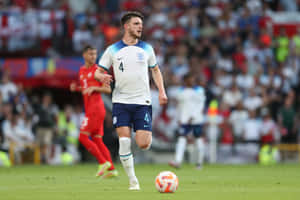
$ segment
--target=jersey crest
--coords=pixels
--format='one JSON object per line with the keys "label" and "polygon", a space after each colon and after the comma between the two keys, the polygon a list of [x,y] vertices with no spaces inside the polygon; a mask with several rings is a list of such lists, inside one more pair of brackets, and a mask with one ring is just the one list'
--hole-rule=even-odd
{"label": "jersey crest", "polygon": [[139,52],[138,51],[137,56],[138,61],[144,61],[144,53],[143,52]]}

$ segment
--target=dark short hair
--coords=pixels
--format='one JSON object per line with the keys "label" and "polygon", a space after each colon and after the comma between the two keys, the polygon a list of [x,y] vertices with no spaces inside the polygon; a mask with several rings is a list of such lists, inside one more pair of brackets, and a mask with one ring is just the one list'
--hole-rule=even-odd
{"label": "dark short hair", "polygon": [[122,26],[126,23],[132,18],[135,17],[139,17],[143,22],[144,18],[144,17],[140,12],[136,11],[128,11],[130,12],[126,12],[122,17],[121,20],[121,24]]}
{"label": "dark short hair", "polygon": [[87,45],[83,48],[82,52],[84,53],[89,50],[95,50],[97,49],[93,46],[91,45]]}

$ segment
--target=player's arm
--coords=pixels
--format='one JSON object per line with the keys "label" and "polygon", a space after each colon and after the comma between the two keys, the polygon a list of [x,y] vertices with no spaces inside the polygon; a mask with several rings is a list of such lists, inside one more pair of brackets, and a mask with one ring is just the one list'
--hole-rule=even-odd
{"label": "player's arm", "polygon": [[101,67],[97,67],[99,68],[95,71],[94,76],[95,80],[102,82],[105,85],[110,85],[110,84],[112,81],[112,76],[106,73],[105,69]]}
{"label": "player's arm", "polygon": [[79,86],[76,82],[72,82],[70,85],[70,91],[72,92],[81,91],[82,90],[81,86]]}
{"label": "player's arm", "polygon": [[95,92],[102,93],[107,93],[107,94],[111,93],[111,87],[109,85],[105,84],[101,85],[103,86],[91,86],[87,88],[83,91],[83,94],[87,94],[90,95]]}
{"label": "player's arm", "polygon": [[110,85],[110,84],[112,81],[112,76],[106,73],[109,69],[113,63],[112,62],[112,57],[110,52],[110,48],[108,47],[103,54],[99,60],[97,64],[99,66],[97,70],[95,71],[94,76],[95,80],[102,82],[105,85]]}
{"label": "player's arm", "polygon": [[157,87],[159,91],[159,101],[160,105],[162,105],[167,104],[168,100],[168,98],[165,91],[163,79],[161,72],[157,64],[155,67],[151,68],[152,76]]}

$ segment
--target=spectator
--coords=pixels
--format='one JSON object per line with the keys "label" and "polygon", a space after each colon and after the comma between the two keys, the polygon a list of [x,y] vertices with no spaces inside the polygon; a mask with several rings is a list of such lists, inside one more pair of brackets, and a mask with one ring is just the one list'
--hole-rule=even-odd
{"label": "spectator", "polygon": [[77,54],[81,53],[84,46],[91,42],[92,36],[91,32],[88,30],[87,25],[88,24],[82,24],[79,29],[75,30],[73,38],[73,45],[74,49]]}
{"label": "spectator", "polygon": [[248,159],[250,161],[256,161],[257,156],[259,151],[259,145],[260,137],[261,123],[262,122],[257,119],[256,118],[256,113],[254,110],[250,110],[249,113],[249,117],[245,122],[243,128],[243,133],[242,137],[243,141],[247,144],[243,145],[243,153],[244,157]]}
{"label": "spectator", "polygon": [[234,83],[231,87],[231,88],[229,91],[227,88],[223,94],[223,96],[222,101],[227,104],[232,108],[235,108],[240,101],[242,101],[242,94],[240,90],[238,89],[237,84]]}
{"label": "spectator", "polygon": [[3,103],[4,102],[8,102],[16,95],[18,90],[16,85],[15,83],[11,81],[10,77],[9,72],[4,72],[2,78],[2,84],[0,85],[0,89],[2,96]]}
{"label": "spectator", "polygon": [[248,111],[243,107],[243,103],[241,102],[242,101],[238,102],[236,109],[232,111],[229,117],[229,121],[231,124],[233,128],[234,137],[236,141],[241,141],[243,133],[243,128],[245,123],[248,119]]}
{"label": "spectator", "polygon": [[278,62],[284,62],[286,59],[288,55],[289,51],[289,38],[287,36],[284,28],[282,28],[281,27],[279,36],[277,37],[275,43],[276,41],[276,58]]}
{"label": "spectator", "polygon": [[268,109],[266,108],[262,108],[261,111],[261,115],[263,119],[260,134],[261,132],[261,140],[262,144],[270,144],[277,143],[280,141],[280,137],[277,126],[271,117]]}
{"label": "spectator", "polygon": [[24,151],[27,145],[32,145],[34,141],[34,137],[31,131],[26,128],[20,119],[20,115],[18,114],[12,114],[3,122],[3,126],[2,127],[5,138],[4,144],[4,148],[9,149],[10,146],[14,146],[14,152],[16,156],[16,159],[17,163],[22,163],[22,161],[21,152]]}
{"label": "spectator", "polygon": [[55,134],[56,128],[56,118],[58,111],[56,105],[52,103],[52,97],[50,94],[46,93],[42,98],[42,100],[41,104],[36,107],[36,112],[38,119],[38,121],[36,125],[36,135],[38,144],[41,146],[41,152],[42,160],[45,164],[50,162],[51,154],[51,150],[53,142],[53,138]]}
{"label": "spectator", "polygon": [[248,96],[244,99],[244,106],[247,110],[251,110],[255,111],[263,105],[263,101],[261,97],[259,96],[255,90],[255,88],[251,88],[248,92]]}
{"label": "spectator", "polygon": [[296,118],[296,111],[293,105],[293,99],[292,97],[288,97],[284,99],[284,104],[278,113],[278,121],[279,125],[281,128],[282,137],[281,140],[283,143],[296,143],[297,141],[297,137],[296,122],[295,124]]}
{"label": "spectator", "polygon": [[80,159],[78,149],[78,145],[79,129],[77,129],[76,124],[72,121],[72,117],[73,111],[71,106],[70,105],[66,105],[63,111],[58,114],[58,125],[57,123],[58,129],[56,138],[58,145],[59,143],[61,147],[65,147],[67,152],[71,154],[74,160],[74,161],[78,162]]}

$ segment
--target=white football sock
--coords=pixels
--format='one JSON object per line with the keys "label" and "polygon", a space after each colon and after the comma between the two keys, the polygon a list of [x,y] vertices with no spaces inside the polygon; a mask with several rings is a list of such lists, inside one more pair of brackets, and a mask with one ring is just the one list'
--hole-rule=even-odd
{"label": "white football sock", "polygon": [[180,136],[178,139],[176,146],[175,158],[175,162],[178,164],[181,164],[182,162],[185,150],[187,141],[186,138],[187,137]]}
{"label": "white football sock", "polygon": [[128,176],[130,180],[132,179],[136,179],[134,168],[134,161],[133,156],[131,152],[131,139],[127,137],[120,137],[119,140],[119,153],[120,159],[124,169]]}
{"label": "white football sock", "polygon": [[202,166],[204,159],[205,152],[205,148],[204,139],[202,138],[197,138],[195,143],[197,148],[198,152],[197,164],[201,164]]}

